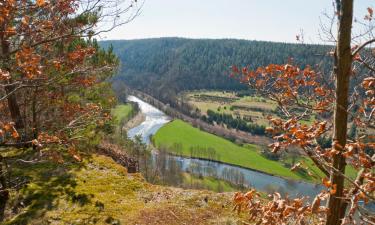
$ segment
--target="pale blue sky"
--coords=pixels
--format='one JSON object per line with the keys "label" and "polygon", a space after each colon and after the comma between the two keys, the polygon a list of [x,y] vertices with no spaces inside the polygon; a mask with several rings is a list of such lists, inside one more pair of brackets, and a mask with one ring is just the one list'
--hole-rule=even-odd
{"label": "pale blue sky", "polygon": [[[146,0],[141,15],[132,22],[128,24],[102,36],[103,39],[133,39],[157,37],[177,37],[200,38],[231,38],[255,40],[264,40],[284,42],[296,42],[295,37],[302,28],[304,32],[305,42],[312,43],[316,43],[321,42],[319,35],[320,19],[324,18],[322,14],[324,12],[331,14],[333,9],[331,0]],[[375,0],[355,0],[355,15],[358,19],[362,19],[367,12],[366,7],[375,5]]]}

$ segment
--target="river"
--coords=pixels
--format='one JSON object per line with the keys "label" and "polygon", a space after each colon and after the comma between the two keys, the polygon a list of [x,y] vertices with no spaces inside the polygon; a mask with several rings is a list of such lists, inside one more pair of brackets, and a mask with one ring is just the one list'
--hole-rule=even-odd
{"label": "river", "polygon": [[[207,160],[184,158],[186,157],[170,156],[179,164],[184,171],[188,170],[198,164],[203,170],[203,175],[212,174],[212,170],[221,179],[225,179],[224,173],[230,171],[235,171],[242,174],[245,179],[243,184],[248,187],[252,187],[263,192],[269,193],[277,191],[284,195],[287,194],[292,197],[307,196],[313,197],[321,191],[323,187],[320,185],[304,182],[285,179],[280,177],[274,176],[251,170],[222,163],[212,162]],[[134,138],[135,135],[141,135],[144,143],[150,144],[150,137],[154,134],[165,124],[172,120],[172,119],[158,109],[134,96],[129,96],[128,100],[138,103],[141,111],[145,116],[145,121],[138,126],[133,128],[128,131],[129,138]],[[157,154],[155,151],[153,154]]]}

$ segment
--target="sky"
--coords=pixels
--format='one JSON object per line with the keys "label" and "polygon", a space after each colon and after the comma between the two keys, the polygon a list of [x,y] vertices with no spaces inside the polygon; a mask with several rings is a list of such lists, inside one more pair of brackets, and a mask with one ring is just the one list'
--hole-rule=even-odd
{"label": "sky", "polygon": [[[303,29],[303,36],[306,43],[323,43],[319,35],[321,21],[327,25],[329,20],[322,13],[327,13],[331,15],[333,11],[332,0],[145,0],[140,15],[131,22],[123,26],[101,36],[100,39],[137,39],[146,38],[169,37],[204,38],[231,38],[253,40],[261,40],[283,42],[296,42],[296,37]],[[375,5],[375,0],[355,0],[354,11],[355,17],[362,20],[367,11],[367,7]]]}

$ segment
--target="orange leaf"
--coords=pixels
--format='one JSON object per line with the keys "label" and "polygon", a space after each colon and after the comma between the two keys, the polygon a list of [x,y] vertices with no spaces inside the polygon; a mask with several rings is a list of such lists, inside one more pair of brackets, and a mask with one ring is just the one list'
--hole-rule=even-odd
{"label": "orange leaf", "polygon": [[333,184],[332,187],[333,187],[330,191],[330,192],[333,196],[336,192],[337,190],[337,185],[335,184]]}
{"label": "orange leaf", "polygon": [[6,124],[2,127],[6,130],[4,131],[9,131],[13,128],[12,127],[10,124]]}
{"label": "orange leaf", "polygon": [[13,138],[15,139],[19,138],[19,135],[17,131],[15,130],[13,130],[12,135]]}
{"label": "orange leaf", "polygon": [[332,184],[331,183],[327,178],[323,178],[322,182],[324,186],[327,186],[325,187],[330,188]]}
{"label": "orange leaf", "polygon": [[45,0],[36,0],[36,2],[37,6],[41,7],[42,6],[45,4]]}

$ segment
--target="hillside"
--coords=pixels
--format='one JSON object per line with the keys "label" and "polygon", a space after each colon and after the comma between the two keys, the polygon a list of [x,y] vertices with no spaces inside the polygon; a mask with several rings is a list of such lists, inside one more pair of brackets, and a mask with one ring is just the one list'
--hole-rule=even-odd
{"label": "hillside", "polygon": [[221,194],[205,191],[187,190],[153,185],[146,182],[140,174],[128,174],[125,168],[116,163],[109,157],[94,154],[90,156],[86,156],[83,162],[79,163],[67,161],[63,164],[48,162],[30,165],[26,171],[24,167],[18,167],[13,171],[30,180],[30,183],[17,192],[12,193],[13,198],[6,213],[7,217],[12,218],[4,223],[8,225],[13,224],[229,224],[236,224],[239,219],[236,214],[232,212],[231,193]]}
{"label": "hillside", "polygon": [[[102,47],[107,48],[112,44],[114,52],[118,55],[121,62],[121,67],[118,75],[115,79],[124,80],[128,86],[140,89],[161,99],[170,97],[176,93],[184,90],[207,89],[223,89],[227,90],[240,89],[245,87],[237,81],[229,77],[230,71],[230,66],[234,64],[244,66],[248,65],[252,68],[254,68],[272,63],[285,63],[289,58],[293,58],[296,63],[302,66],[307,64],[314,65],[327,58],[325,56],[329,46],[293,44],[258,41],[253,41],[226,39],[217,40],[213,39],[193,39],[171,38],[160,38],[158,39],[126,40],[106,41],[99,42]],[[325,64],[327,69],[330,64]]]}

